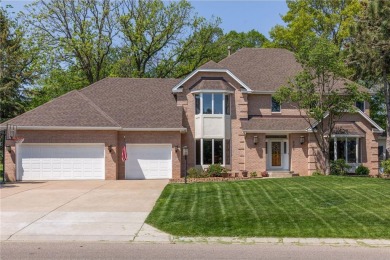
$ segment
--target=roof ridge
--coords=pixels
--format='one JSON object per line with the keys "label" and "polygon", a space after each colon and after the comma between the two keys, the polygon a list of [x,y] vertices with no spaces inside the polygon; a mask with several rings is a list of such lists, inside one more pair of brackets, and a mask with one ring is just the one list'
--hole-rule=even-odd
{"label": "roof ridge", "polygon": [[98,112],[105,118],[115,125],[119,127],[121,127],[113,118],[106,113],[90,99],[85,95],[79,91],[76,92],[82,97],[80,98],[82,98],[86,101]]}
{"label": "roof ridge", "polygon": [[56,100],[66,96],[74,92],[79,92],[76,90],[72,90],[62,95],[52,99],[45,103],[23,113],[15,117],[1,123],[0,126],[2,125],[4,126],[6,122],[7,124],[22,116],[26,116],[25,115],[30,113],[38,109],[39,108],[43,107],[49,104],[50,103],[54,102]]}

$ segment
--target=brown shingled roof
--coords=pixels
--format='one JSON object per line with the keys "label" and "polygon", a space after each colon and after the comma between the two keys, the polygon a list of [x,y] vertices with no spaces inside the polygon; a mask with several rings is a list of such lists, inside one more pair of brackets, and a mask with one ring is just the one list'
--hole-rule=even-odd
{"label": "brown shingled roof", "polygon": [[197,82],[190,88],[192,91],[201,90],[211,90],[209,89],[216,90],[221,90],[234,91],[234,88],[227,82],[222,78],[202,78]]}
{"label": "brown shingled roof", "polygon": [[4,124],[8,123],[20,126],[53,126],[76,127],[118,127],[118,124],[109,117],[103,113],[85,97],[75,90],[74,90],[34,109],[3,123]]}
{"label": "brown shingled roof", "polygon": [[269,48],[243,48],[219,62],[219,64],[229,70],[253,90],[258,91],[274,91],[283,85],[287,84],[289,79],[293,77],[302,70],[301,65],[297,62],[293,53],[285,49]]}
{"label": "brown shingled roof", "polygon": [[142,78],[107,78],[79,91],[94,102],[98,107],[112,118],[123,128],[182,128],[182,108],[177,106],[175,99],[171,92],[171,88],[180,81],[176,79]]}
{"label": "brown shingled roof", "polygon": [[171,88],[180,80],[172,79],[144,79],[122,78],[106,78],[78,91],[76,90],[70,92],[15,118],[3,123],[3,125],[10,123],[20,126],[45,126],[68,127],[112,127],[135,128],[182,128],[182,108],[177,107],[175,99],[171,93]]}
{"label": "brown shingled roof", "polygon": [[224,67],[217,63],[212,60],[209,61],[198,68],[199,69],[224,69]]}
{"label": "brown shingled roof", "polygon": [[272,131],[301,131],[303,132],[310,127],[308,123],[305,119],[300,117],[286,118],[277,118],[255,117],[246,121],[242,121],[242,127],[243,131],[249,130],[250,131],[260,131],[258,132],[268,131],[272,134]]}

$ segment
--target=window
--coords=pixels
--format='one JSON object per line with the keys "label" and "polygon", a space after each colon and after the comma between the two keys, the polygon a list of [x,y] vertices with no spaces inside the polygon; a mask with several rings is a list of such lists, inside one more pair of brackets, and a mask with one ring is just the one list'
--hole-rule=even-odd
{"label": "window", "polygon": [[[359,139],[354,137],[337,137],[335,143],[335,139],[330,139],[329,150],[330,160],[334,160],[341,159],[345,160],[348,163],[359,163],[360,161],[360,156],[361,152],[360,150]],[[334,146],[334,145],[336,144],[336,150]]]}
{"label": "window", "polygon": [[272,104],[271,111],[274,112],[281,112],[281,107],[279,102],[274,99],[274,97],[272,97]]}
{"label": "window", "polygon": [[356,103],[356,107],[362,111],[363,113],[365,109],[365,106],[364,101],[357,101]]}
{"label": "window", "polygon": [[197,115],[202,113],[203,114],[230,115],[230,100],[229,95],[220,93],[202,93],[200,94],[196,94],[195,97],[195,114]]}
{"label": "window", "polygon": [[195,95],[195,111],[196,115],[200,114],[200,105],[201,107],[200,102],[200,95]]}
{"label": "window", "polygon": [[[218,139],[197,139],[195,144],[196,150],[195,155],[196,153],[196,165],[208,165],[215,164],[230,165],[230,140]],[[202,162],[201,153],[203,156],[203,164]],[[225,156],[225,162],[223,161]],[[203,147],[201,146],[203,142]]]}
{"label": "window", "polygon": [[384,146],[380,146],[379,145],[378,150],[379,161],[383,161],[385,159],[384,156]]}
{"label": "window", "polygon": [[284,154],[287,154],[287,142],[284,142]]}
{"label": "window", "polygon": [[202,94],[203,98],[203,114],[212,114],[212,94],[208,94],[204,93],[206,94]]}
{"label": "window", "polygon": [[213,94],[214,96],[214,110],[213,114],[223,114],[223,95],[221,94]]}

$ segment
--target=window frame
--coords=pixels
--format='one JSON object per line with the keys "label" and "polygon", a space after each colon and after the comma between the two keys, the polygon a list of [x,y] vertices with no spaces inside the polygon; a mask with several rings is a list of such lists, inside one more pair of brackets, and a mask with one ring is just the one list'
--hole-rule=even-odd
{"label": "window frame", "polygon": [[[223,142],[222,143],[222,156],[223,160],[221,164],[222,166],[230,165],[231,159],[231,139],[223,138],[197,138],[199,139],[195,139],[195,147],[194,145],[195,153],[195,165],[200,166],[207,166],[213,164],[215,164],[215,140]],[[205,164],[204,161],[204,141],[210,141],[211,139],[211,164]],[[196,143],[199,141],[200,143],[200,150],[199,154],[200,156],[199,160],[200,164],[197,164],[198,159],[197,156],[198,152],[196,148],[197,147]],[[226,150],[227,142],[229,142],[229,164],[226,164],[227,158]]]}
{"label": "window frame", "polygon": [[[365,106],[366,108],[365,101],[357,101],[356,100],[355,105],[360,111],[365,112]],[[358,106],[358,102],[359,104],[361,102],[363,106],[362,109]]]}
{"label": "window frame", "polygon": [[[194,96],[195,102],[195,115],[205,115],[226,116],[230,116],[231,114],[231,100],[230,93],[226,93],[220,92],[222,93],[214,92],[206,92],[204,93],[196,93]],[[203,94],[211,95],[211,113],[209,114],[204,113],[204,99]],[[222,113],[216,114],[215,113],[215,95],[221,95],[222,97]],[[197,106],[199,103],[199,113],[197,113]],[[228,108],[226,102],[226,101],[228,98]],[[197,98],[199,98],[199,102],[197,102]]]}
{"label": "window frame", "polygon": [[[344,154],[342,157],[346,157],[344,159],[347,164],[356,164],[354,165],[361,163],[362,154],[362,150],[361,141],[362,137],[352,136],[335,136],[330,139],[329,149],[330,159],[332,162],[338,159],[342,156],[339,156],[337,143],[339,142],[343,142],[345,147],[344,148]],[[349,162],[348,153],[349,155],[349,144],[348,144],[350,140],[356,141],[355,142],[354,148],[355,156],[355,162]],[[333,145],[333,150],[331,153],[331,149]],[[332,156],[331,155],[333,154],[333,158],[331,158]]]}

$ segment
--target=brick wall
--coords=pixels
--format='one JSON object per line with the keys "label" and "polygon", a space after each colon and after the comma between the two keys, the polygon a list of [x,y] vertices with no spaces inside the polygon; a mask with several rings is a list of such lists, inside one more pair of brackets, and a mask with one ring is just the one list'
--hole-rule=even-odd
{"label": "brick wall", "polygon": [[[300,134],[296,133],[298,134],[290,134],[289,137],[290,159],[290,170],[293,171],[301,176],[305,176],[309,175],[308,166],[308,134]],[[305,141],[302,145],[300,142],[300,137],[304,135]]]}
{"label": "brick wall", "polygon": [[291,104],[287,103],[283,103],[281,107],[281,112],[279,113],[272,113],[271,111],[272,99],[272,95],[268,94],[249,94],[248,99],[248,114],[250,115],[261,116],[272,116],[270,115],[277,116],[298,116],[300,115],[298,110]]}
{"label": "brick wall", "polygon": [[[256,171],[259,177],[261,173],[261,172],[266,171],[266,161],[267,155],[266,157],[265,142],[265,134],[246,134],[245,139],[245,169],[249,172],[250,172]],[[258,136],[258,143],[254,145],[253,139],[254,141],[254,136]]]}

